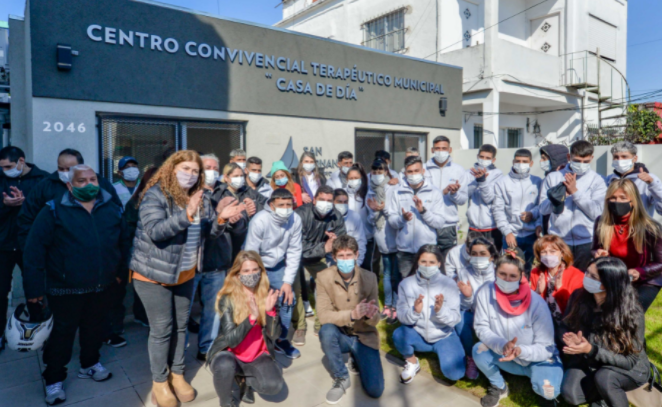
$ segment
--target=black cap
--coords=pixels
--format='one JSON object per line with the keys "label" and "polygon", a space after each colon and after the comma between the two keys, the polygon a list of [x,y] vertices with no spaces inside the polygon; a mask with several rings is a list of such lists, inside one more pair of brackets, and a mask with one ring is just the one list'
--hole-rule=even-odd
{"label": "black cap", "polygon": [[547,193],[548,198],[553,206],[553,213],[557,215],[561,214],[564,210],[564,206],[567,193],[566,194],[566,189],[565,184],[561,183],[556,186],[549,189]]}

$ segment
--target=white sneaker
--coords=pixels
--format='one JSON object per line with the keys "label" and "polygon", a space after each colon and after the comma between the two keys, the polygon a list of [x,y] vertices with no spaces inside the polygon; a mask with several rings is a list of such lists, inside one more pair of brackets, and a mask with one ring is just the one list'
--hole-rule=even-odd
{"label": "white sneaker", "polygon": [[89,368],[85,369],[82,368],[79,370],[78,377],[82,379],[92,379],[98,382],[104,381],[112,377],[112,373],[109,371],[99,363],[98,363],[93,366]]}
{"label": "white sneaker", "polygon": [[308,301],[304,301],[304,303],[305,313],[306,317],[311,317],[315,315],[313,310],[309,302]]}
{"label": "white sneaker", "polygon": [[414,378],[421,369],[420,364],[417,358],[415,364],[405,360],[405,365],[403,370],[401,374],[401,380],[403,384],[409,384]]}
{"label": "white sneaker", "polygon": [[60,403],[66,401],[66,396],[63,387],[63,382],[59,382],[54,384],[46,386],[46,394],[45,401],[48,405],[52,405]]}

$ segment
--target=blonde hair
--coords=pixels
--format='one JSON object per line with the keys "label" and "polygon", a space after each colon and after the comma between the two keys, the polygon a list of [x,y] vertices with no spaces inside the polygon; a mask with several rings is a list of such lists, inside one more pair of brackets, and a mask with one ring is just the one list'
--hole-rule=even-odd
{"label": "blonde hair", "polygon": [[627,197],[631,200],[632,208],[628,222],[628,239],[632,239],[637,252],[641,254],[644,250],[644,246],[647,233],[650,233],[656,239],[660,237],[660,228],[656,221],[651,218],[645,209],[638,190],[635,184],[630,179],[619,179],[613,181],[608,188],[605,199],[605,206],[597,228],[597,236],[604,250],[609,251],[614,232],[615,221],[608,207],[609,200],[619,189],[623,190]]}
{"label": "blonde hair", "polygon": [[[275,184],[275,175],[280,172],[283,172],[286,176],[288,179],[288,183],[283,187],[286,189],[294,196],[296,196],[296,192],[294,186],[294,182],[292,177],[289,171],[284,170],[280,169],[275,172],[274,173],[271,179],[270,185],[274,191],[275,190],[281,187]],[[296,207],[296,202],[295,205]]]}
{"label": "blonde hair", "polygon": [[261,326],[265,326],[266,322],[266,312],[265,307],[270,285],[266,270],[259,254],[254,251],[241,251],[237,255],[232,267],[226,276],[223,288],[217,293],[216,308],[217,313],[221,316],[223,312],[219,308],[219,301],[224,296],[228,296],[232,302],[233,308],[233,321],[238,325],[250,316],[250,308],[248,304],[248,297],[245,292],[244,287],[239,278],[239,274],[245,261],[252,261],[257,263],[260,270],[261,276],[254,294],[259,313],[257,321]]}
{"label": "blonde hair", "polygon": [[[189,197],[203,188],[205,180],[202,160],[197,152],[190,150],[182,150],[176,152],[167,159],[161,166],[153,177],[149,180],[142,193],[138,205],[143,200],[145,195],[150,188],[160,182],[160,188],[163,194],[167,197],[172,197],[175,203],[182,208],[188,206]],[[180,186],[175,173],[175,167],[182,162],[196,162],[199,166],[199,174],[197,182],[187,192]],[[202,207],[203,200],[199,203]]]}

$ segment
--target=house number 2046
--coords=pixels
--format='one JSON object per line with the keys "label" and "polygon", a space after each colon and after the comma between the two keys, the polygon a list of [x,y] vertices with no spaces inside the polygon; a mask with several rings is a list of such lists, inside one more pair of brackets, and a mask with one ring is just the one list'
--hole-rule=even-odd
{"label": "house number 2046", "polygon": [[65,126],[65,124],[61,122],[57,122],[53,123],[46,121],[43,122],[44,127],[43,132],[56,132],[61,133],[59,132],[67,131],[73,133],[84,133],[86,130],[85,124],[83,123],[76,124],[72,122]]}

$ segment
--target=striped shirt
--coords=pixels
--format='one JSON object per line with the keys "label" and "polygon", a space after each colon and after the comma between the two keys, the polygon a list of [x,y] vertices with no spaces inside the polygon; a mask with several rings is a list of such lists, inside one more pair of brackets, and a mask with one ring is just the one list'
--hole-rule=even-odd
{"label": "striped shirt", "polygon": [[196,215],[196,217],[188,229],[188,233],[182,260],[180,266],[179,271],[187,271],[197,266],[198,258],[197,260],[201,238],[201,224],[199,215]]}

